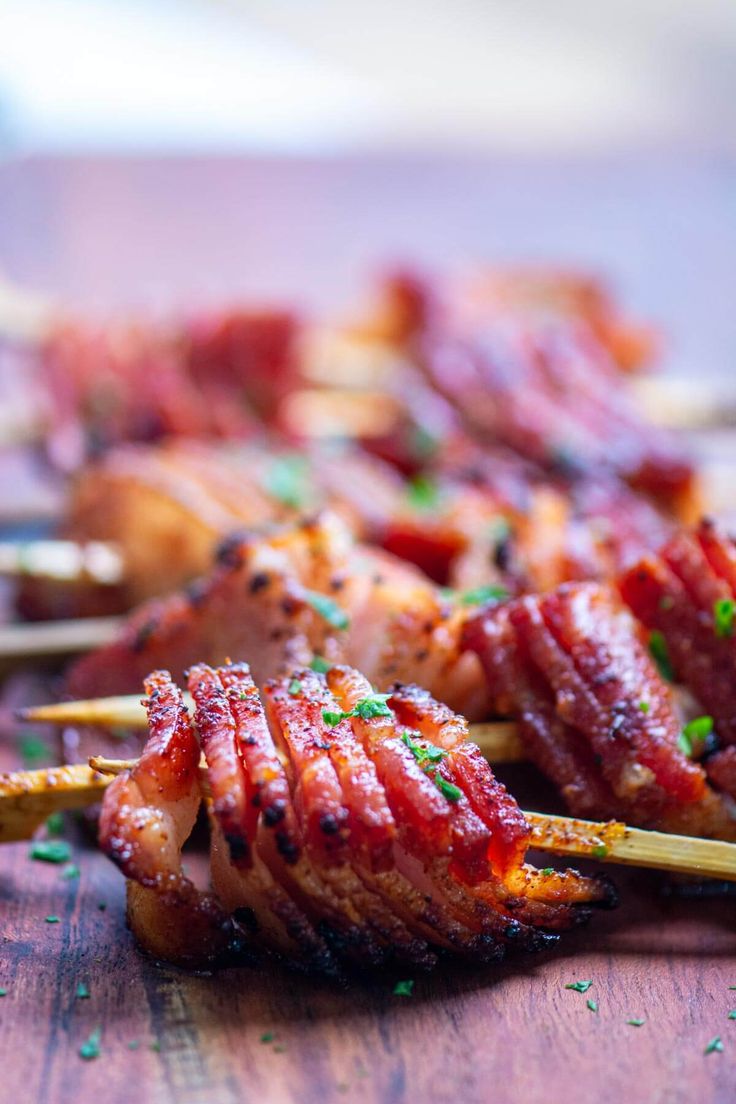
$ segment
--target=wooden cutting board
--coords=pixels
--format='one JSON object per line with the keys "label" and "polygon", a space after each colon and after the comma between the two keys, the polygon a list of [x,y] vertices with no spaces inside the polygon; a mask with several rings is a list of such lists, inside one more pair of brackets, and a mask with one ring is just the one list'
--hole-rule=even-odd
{"label": "wooden cutting board", "polygon": [[[624,904],[564,938],[555,951],[477,970],[448,965],[416,981],[411,997],[393,995],[397,974],[375,975],[342,989],[268,965],[197,976],[157,965],[138,954],[125,927],[122,878],[72,824],[78,878],[63,879],[60,867],[29,860],[27,844],[0,849],[0,1009],[0,1100],[20,1104],[241,1104],[329,1104],[333,1101],[477,1104],[684,1104],[733,1101],[736,1093],[736,989],[736,903],[733,898],[690,899],[664,894],[661,879],[649,874],[616,875]],[[697,354],[698,371],[714,373],[733,336],[732,303],[706,289],[734,286],[736,264],[722,227],[732,222],[733,166],[660,157],[644,159],[406,159],[281,162],[212,159],[195,162],[115,159],[31,161],[0,167],[0,208],[13,216],[0,221],[0,261],[15,279],[93,306],[216,299],[246,291],[297,296],[309,271],[310,291],[331,305],[352,277],[387,256],[414,256],[438,264],[503,255],[591,261],[622,283],[630,301],[659,319],[684,357]],[[0,714],[0,770],[15,765],[16,733]],[[94,1030],[101,1028],[99,1057],[85,1060],[78,1051]],[[544,795],[514,779],[514,790],[531,806]],[[586,994],[564,988],[576,980],[593,980]],[[724,1051],[703,1052],[716,1035]]]}

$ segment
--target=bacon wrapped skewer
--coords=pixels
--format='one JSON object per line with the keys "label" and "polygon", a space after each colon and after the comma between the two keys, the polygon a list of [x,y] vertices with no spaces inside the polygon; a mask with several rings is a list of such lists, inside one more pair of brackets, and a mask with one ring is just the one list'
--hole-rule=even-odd
{"label": "bacon wrapped skewer", "polygon": [[105,794],[99,840],[129,879],[128,917],[139,944],[154,954],[189,963],[222,959],[228,940],[276,954],[301,967],[337,973],[345,966],[370,967],[393,961],[429,969],[443,952],[481,962],[501,958],[508,948],[536,949],[588,916],[591,906],[612,905],[614,896],[605,878],[586,878],[573,871],[539,871],[523,862],[531,832],[523,814],[467,737],[466,722],[416,687],[400,687],[380,696],[355,669],[333,666],[326,678],[306,668],[264,686],[265,710],[246,664],[213,668],[199,663],[188,675],[196,707],[195,722],[207,766],[208,805],[212,830],[212,896],[198,892],[181,873],[179,852],[196,814],[197,744],[177,690],[166,673],[153,674],[146,682],[151,735],[140,763],[113,782]]}
{"label": "bacon wrapped skewer", "polygon": [[516,717],[527,754],[558,787],[570,810],[577,816],[616,817],[644,826],[707,836],[733,838],[736,825],[728,807],[708,788],[703,768],[689,759],[679,745],[682,724],[675,711],[671,693],[639,638],[637,626],[612,589],[594,584],[568,584],[545,596],[528,596],[477,613],[466,625],[464,642],[481,657],[496,709],[503,715]]}

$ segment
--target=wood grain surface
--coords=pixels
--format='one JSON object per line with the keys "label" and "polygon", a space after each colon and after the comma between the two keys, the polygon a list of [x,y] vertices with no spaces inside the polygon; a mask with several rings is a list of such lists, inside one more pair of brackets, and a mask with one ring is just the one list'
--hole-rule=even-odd
{"label": "wood grain surface", "polygon": [[[138,954],[124,925],[123,880],[72,818],[65,829],[80,876],[65,880],[62,867],[30,860],[26,844],[6,845],[0,853],[0,1006],[0,1100],[21,1104],[179,1104],[379,1102],[574,1104],[684,1104],[733,1101],[736,1096],[736,990],[736,907],[735,898],[674,896],[658,875],[617,873],[623,906],[564,938],[556,951],[477,970],[446,965],[430,977],[417,977],[412,997],[394,996],[395,974],[374,975],[343,989],[270,966],[247,966],[201,977],[155,964]],[[326,297],[345,286],[347,268],[408,252],[431,260],[514,253],[594,262],[624,283],[629,299],[681,336],[680,357],[698,353],[710,372],[728,371],[736,341],[732,294],[735,251],[727,246],[734,225],[733,166],[663,162],[551,164],[533,171],[523,163],[437,163],[423,178],[420,165],[211,162],[191,164],[113,161],[35,162],[0,167],[0,265],[49,291],[94,305],[194,298],[250,290],[294,292],[309,267],[312,290]],[[0,770],[18,765],[18,733],[9,719],[12,706],[52,695],[59,687],[18,672],[5,683],[0,718]],[[549,796],[521,767],[509,775],[513,790],[528,806],[544,808]],[[100,1057],[84,1061],[78,1049],[100,1027]],[[582,978],[594,983],[585,995],[564,987]],[[715,1035],[722,1038],[723,1052],[703,1053]]]}

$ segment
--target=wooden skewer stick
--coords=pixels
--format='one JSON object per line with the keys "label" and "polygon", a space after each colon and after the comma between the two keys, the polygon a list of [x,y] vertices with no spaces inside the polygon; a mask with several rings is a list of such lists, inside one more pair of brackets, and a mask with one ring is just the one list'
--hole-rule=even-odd
{"label": "wooden skewer stick", "polygon": [[101,775],[85,764],[39,770],[0,774],[0,842],[11,842],[30,838],[36,830],[51,814],[65,810],[84,808],[99,801],[111,777]]}
{"label": "wooden skewer stick", "polygon": [[[88,725],[143,730],[147,729],[147,714],[140,697],[135,695],[113,697],[58,703],[30,707],[18,711],[17,716],[20,721],[60,725]],[[494,764],[523,761],[526,757],[514,722],[501,722],[470,725],[470,737],[480,748],[485,757]],[[190,696],[186,693],[183,698],[191,710],[192,704]]]}
{"label": "wooden skewer stick", "polygon": [[15,541],[0,542],[0,574],[12,576],[29,576],[46,578],[64,582],[86,582],[102,586],[118,585],[124,580],[124,562],[116,546],[108,542],[94,541],[83,543],[67,540],[45,540]]}
{"label": "wooden skewer stick", "polygon": [[0,627],[0,669],[29,660],[53,659],[82,653],[107,644],[114,640],[124,622],[124,617],[99,617],[74,619],[62,621],[15,624]]}
{"label": "wooden skewer stick", "polygon": [[[668,834],[632,828],[617,822],[604,823],[526,812],[532,831],[532,846],[551,853],[688,874],[736,881],[736,844]],[[0,843],[28,839],[42,822],[54,812],[85,807],[98,801],[111,778],[136,766],[136,760],[113,760],[93,756],[88,766],[81,765],[0,775]],[[209,793],[206,767],[200,766],[200,777],[203,793]]]}

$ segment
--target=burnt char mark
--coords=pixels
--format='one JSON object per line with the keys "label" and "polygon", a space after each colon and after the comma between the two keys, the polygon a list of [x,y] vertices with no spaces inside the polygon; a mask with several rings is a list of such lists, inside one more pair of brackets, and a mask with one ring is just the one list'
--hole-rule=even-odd
{"label": "burnt char mark", "polygon": [[225,833],[225,839],[227,843],[232,861],[236,863],[241,862],[249,857],[250,851],[248,841],[242,835],[238,835],[234,833]]}
{"label": "burnt char mark", "polygon": [[252,576],[248,584],[248,589],[251,594],[255,594],[267,588],[270,584],[271,579],[268,573],[264,572],[258,572]]}
{"label": "burnt char mark", "polygon": [[225,567],[237,568],[243,565],[248,538],[248,533],[241,530],[229,534],[217,545],[214,557],[215,563]]}
{"label": "burnt char mark", "polygon": [[185,595],[190,604],[193,609],[199,608],[204,602],[208,595],[210,586],[208,578],[200,578],[189,583],[185,589]]}
{"label": "burnt char mark", "polygon": [[279,799],[272,802],[262,813],[264,824],[268,827],[272,827],[284,820],[286,812],[286,804],[283,799]]}
{"label": "burnt char mark", "polygon": [[293,865],[298,861],[300,852],[297,844],[291,837],[287,831],[281,830],[275,831],[275,839],[278,852],[284,859],[287,864]]}

